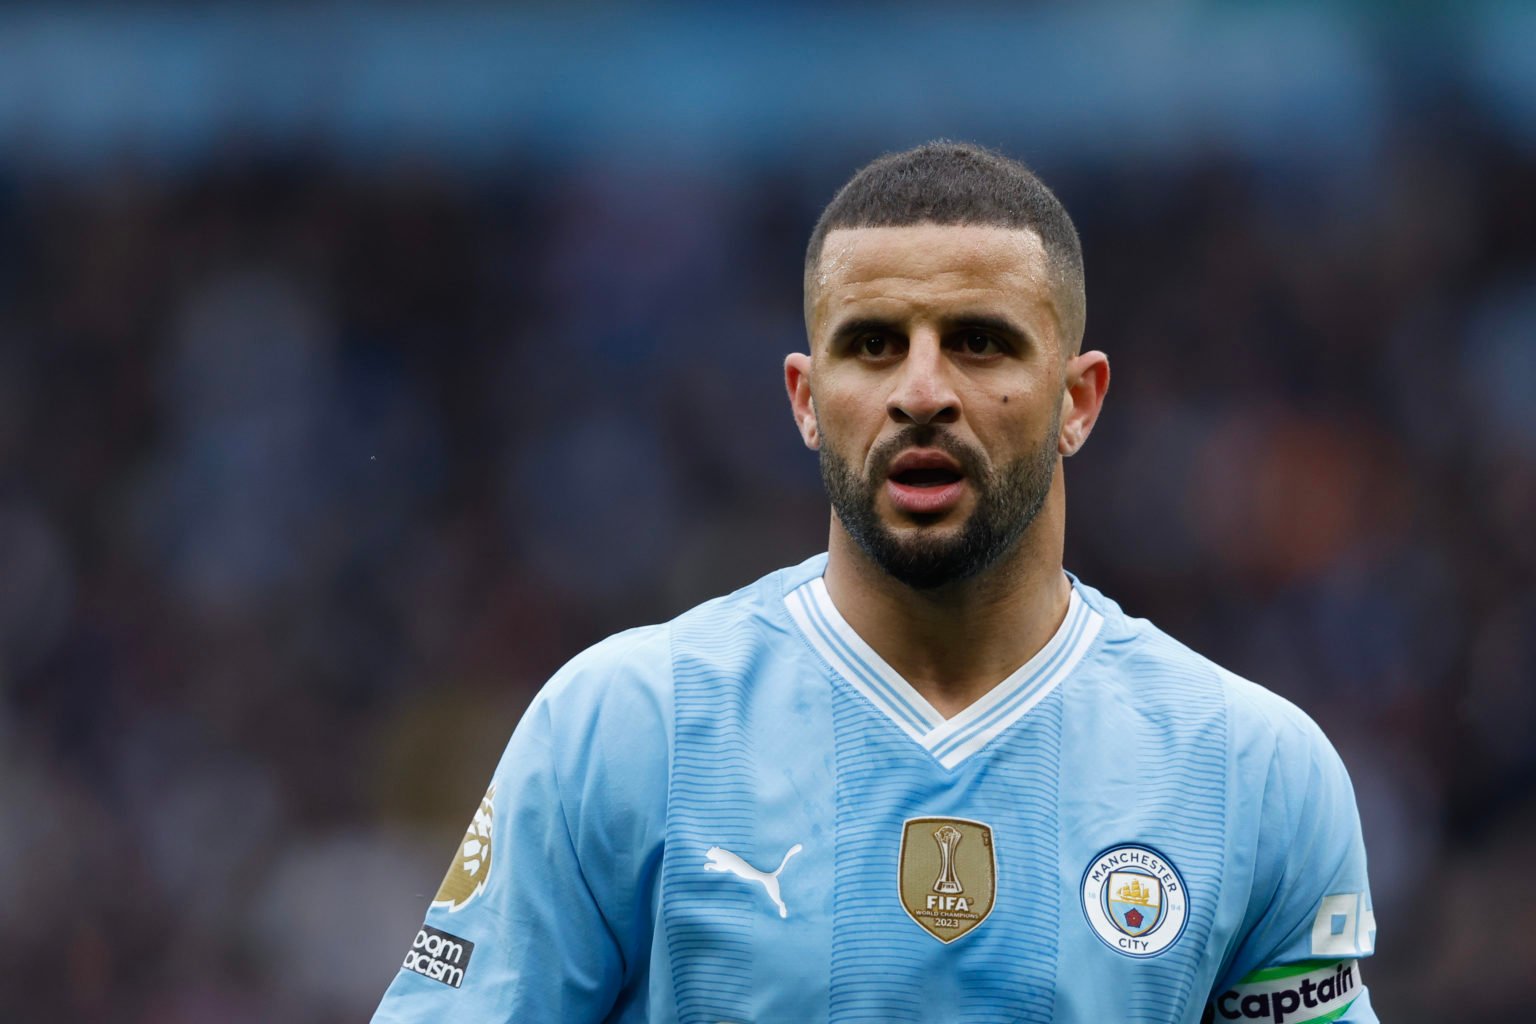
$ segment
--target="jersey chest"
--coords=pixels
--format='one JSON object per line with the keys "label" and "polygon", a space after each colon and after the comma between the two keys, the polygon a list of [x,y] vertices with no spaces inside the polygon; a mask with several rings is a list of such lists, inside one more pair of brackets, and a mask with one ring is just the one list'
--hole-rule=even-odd
{"label": "jersey chest", "polygon": [[1219,758],[1190,766],[1210,777],[1171,785],[1158,766],[1173,754],[1157,737],[1125,738],[1137,721],[1080,720],[1068,695],[1054,695],[965,763],[946,768],[847,686],[812,677],[759,686],[739,706],[691,720],[682,706],[671,788],[655,957],[665,957],[666,999],[678,1019],[902,1021],[962,1020],[1073,1021],[1196,1021],[1220,965],[1224,860],[1225,788]]}

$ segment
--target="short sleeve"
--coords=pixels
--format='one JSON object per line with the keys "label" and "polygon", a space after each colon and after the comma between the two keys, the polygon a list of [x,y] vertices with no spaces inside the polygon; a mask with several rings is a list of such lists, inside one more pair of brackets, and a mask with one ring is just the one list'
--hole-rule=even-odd
{"label": "short sleeve", "polygon": [[1358,1024],[1377,1021],[1362,976],[1360,961],[1375,951],[1376,927],[1366,868],[1366,854],[1352,786],[1342,761],[1316,725],[1289,705],[1284,706],[1295,717],[1280,728],[1264,793],[1255,902],[1237,953],[1224,981],[1212,995],[1206,1021],[1234,1020],[1300,1024],[1325,1021]]}
{"label": "short sleeve", "polygon": [[540,1020],[598,1022],[608,1017],[627,982],[643,972],[649,949],[653,880],[664,812],[667,735],[658,697],[645,678],[657,668],[645,651],[614,639],[577,658],[542,690],[517,727],[445,879],[373,1019],[380,1024],[450,1020],[497,1022]]}

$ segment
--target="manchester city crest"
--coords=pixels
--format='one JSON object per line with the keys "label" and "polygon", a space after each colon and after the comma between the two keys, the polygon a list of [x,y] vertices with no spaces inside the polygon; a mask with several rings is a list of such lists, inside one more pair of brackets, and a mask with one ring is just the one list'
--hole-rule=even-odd
{"label": "manchester city crest", "polygon": [[1096,856],[1085,871],[1082,883],[1082,903],[1085,916],[1098,938],[1123,955],[1140,958],[1154,956],[1166,950],[1181,936],[1188,919],[1188,895],[1181,875],[1169,860],[1149,847],[1128,844],[1109,848]]}
{"label": "manchester city crest", "polygon": [[1116,928],[1127,935],[1138,937],[1155,930],[1163,918],[1163,889],[1161,880],[1154,876],[1135,871],[1118,871],[1111,874],[1101,897],[1107,905],[1108,916]]}

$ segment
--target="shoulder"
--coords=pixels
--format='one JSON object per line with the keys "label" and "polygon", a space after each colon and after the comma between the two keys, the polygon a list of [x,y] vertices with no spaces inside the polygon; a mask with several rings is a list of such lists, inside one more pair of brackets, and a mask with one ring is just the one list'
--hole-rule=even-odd
{"label": "shoulder", "polygon": [[576,655],[547,682],[530,706],[528,714],[545,716],[562,732],[597,719],[612,718],[631,723],[670,718],[679,671],[695,672],[703,668],[724,669],[735,663],[751,662],[763,646],[779,643],[788,632],[788,620],[783,605],[784,595],[805,580],[819,573],[825,556],[817,556],[799,565],[774,572],[734,592],[704,602],[666,622],[629,629],[606,638]]}
{"label": "shoulder", "polygon": [[670,680],[670,622],[634,628],[612,635],[580,652],[557,671],[541,689],[530,706],[529,712],[564,717],[591,712],[616,701],[627,702],[664,699]]}
{"label": "shoulder", "polygon": [[1231,747],[1249,756],[1307,763],[1320,758],[1337,759],[1321,728],[1307,713],[1286,698],[1222,666],[1169,635],[1148,620],[1126,615],[1116,604],[1098,592],[1078,584],[1090,606],[1104,617],[1097,662],[1106,669],[1107,685],[1118,690],[1117,697],[1159,708],[1179,709],[1186,717],[1221,717]]}

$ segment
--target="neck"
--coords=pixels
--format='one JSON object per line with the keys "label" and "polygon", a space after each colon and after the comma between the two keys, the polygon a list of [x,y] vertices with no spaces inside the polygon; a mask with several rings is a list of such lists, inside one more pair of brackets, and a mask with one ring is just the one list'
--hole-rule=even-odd
{"label": "neck", "polygon": [[929,590],[917,590],[897,581],[869,559],[833,517],[825,584],[835,606],[852,628],[945,717],[951,717],[984,695],[1033,656],[1050,640],[1066,615],[1071,587],[1062,570],[1063,503],[1049,500],[1013,550],[973,578]]}

